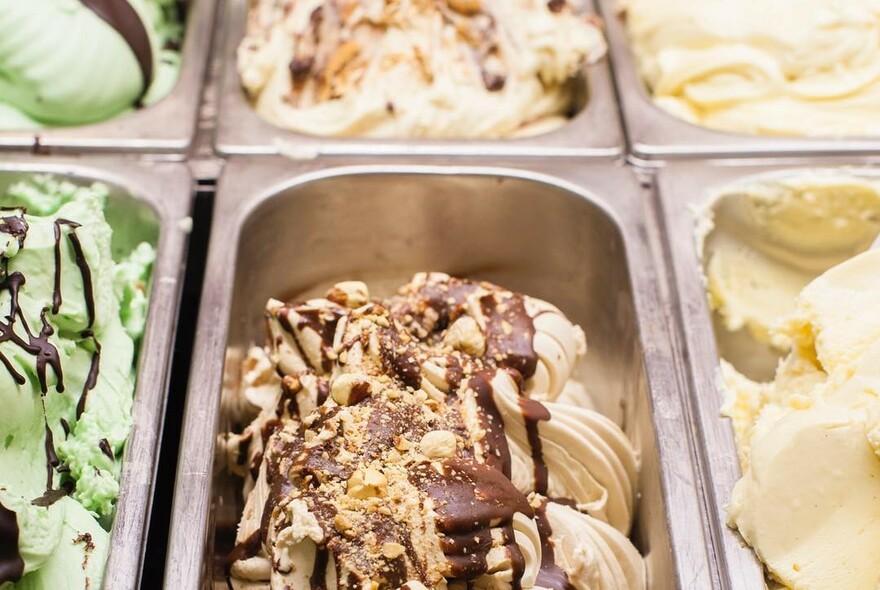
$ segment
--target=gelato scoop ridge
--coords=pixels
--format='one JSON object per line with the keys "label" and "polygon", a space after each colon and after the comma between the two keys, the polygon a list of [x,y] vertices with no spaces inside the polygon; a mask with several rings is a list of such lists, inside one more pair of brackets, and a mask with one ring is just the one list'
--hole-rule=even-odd
{"label": "gelato scoop ridge", "polygon": [[[12,186],[2,201],[13,201],[17,207],[0,211],[0,403],[3,408],[0,424],[0,586],[14,588],[99,588],[109,547],[109,528],[119,490],[121,456],[130,429],[134,387],[135,340],[140,337],[140,326],[128,332],[122,322],[123,315],[145,313],[146,296],[120,301],[117,266],[111,253],[111,229],[103,215],[107,191],[102,185],[78,186],[46,176],[32,178]],[[145,243],[137,249],[137,266],[124,275],[129,289],[146,293],[153,248]]]}
{"label": "gelato scoop ridge", "polygon": [[[625,589],[646,587],[643,560],[628,538],[637,490],[638,456],[617,425],[597,413],[558,402],[544,404],[526,394],[540,367],[563,380],[585,347],[583,332],[552,305],[482,282],[473,282],[438,273],[421,273],[389,299],[371,299],[363,282],[339,283],[321,299],[290,303],[271,300],[266,309],[270,347],[251,349],[243,363],[238,404],[250,425],[226,438],[230,470],[244,477],[246,503],[230,560],[230,582],[236,588],[419,589],[466,588]],[[554,342],[571,343],[573,358],[566,358],[562,345],[555,355],[539,355],[538,344],[552,335]]]}

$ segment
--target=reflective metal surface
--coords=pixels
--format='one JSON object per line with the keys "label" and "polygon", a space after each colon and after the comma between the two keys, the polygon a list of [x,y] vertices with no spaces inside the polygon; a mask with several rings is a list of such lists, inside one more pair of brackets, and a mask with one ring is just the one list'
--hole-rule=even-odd
{"label": "reflective metal surface", "polygon": [[689,123],[673,116],[655,105],[639,75],[635,59],[630,49],[625,20],[616,9],[621,0],[598,0],[600,11],[605,21],[619,98],[631,154],[636,160],[670,159],[693,157],[746,157],[769,156],[775,157],[838,154],[863,154],[880,151],[880,138],[815,138],[781,137],[727,133],[713,130]]}
{"label": "reflective metal surface", "polygon": [[222,39],[218,45],[222,48],[222,71],[219,83],[219,116],[216,127],[215,146],[218,153],[225,155],[285,154],[304,159],[325,155],[411,155],[415,154],[458,155],[563,155],[613,158],[622,155],[623,138],[610,69],[607,57],[585,69],[584,76],[587,89],[586,106],[568,123],[560,129],[531,138],[494,140],[390,139],[328,138],[297,133],[277,127],[258,116],[248,101],[240,85],[236,64],[236,51],[245,31],[247,0],[225,0]]}
{"label": "reflective metal surface", "polygon": [[416,271],[430,269],[486,279],[551,301],[584,327],[592,348],[585,361],[593,391],[603,392],[603,402],[614,408],[642,455],[641,499],[633,538],[646,559],[651,588],[704,590],[713,587],[712,563],[702,520],[703,512],[680,385],[657,269],[661,264],[650,244],[659,234],[646,222],[648,201],[630,170],[611,164],[521,160],[490,166],[449,166],[423,159],[388,166],[351,159],[334,167],[275,158],[241,158],[230,160],[219,185],[182,439],[166,574],[166,587],[186,590],[226,585],[222,577],[224,558],[241,509],[239,486],[215,455],[215,440],[230,422],[220,398],[234,393],[236,367],[230,362],[224,387],[224,364],[250,344],[264,342],[262,311],[268,296],[291,296],[324,288],[336,280],[362,278],[374,285],[388,279],[402,281]]}
{"label": "reflective metal surface", "polygon": [[168,371],[174,336],[187,237],[186,222],[192,196],[192,180],[184,165],[175,163],[139,164],[119,159],[70,160],[23,157],[0,161],[0,192],[4,192],[9,185],[35,173],[59,175],[76,184],[104,183],[111,192],[107,207],[107,219],[114,231],[112,246],[116,252],[127,252],[140,241],[149,241],[155,244],[157,252],[153,270],[147,323],[138,361],[137,384],[133,409],[134,423],[124,454],[120,494],[112,529],[112,544],[103,587],[108,590],[133,590],[138,588],[151,503],[153,478],[158,457],[158,446],[165,406]]}
{"label": "reflective metal surface", "polygon": [[181,55],[182,63],[178,82],[168,96],[156,104],[100,123],[71,127],[59,127],[27,131],[0,131],[0,150],[35,151],[42,153],[123,152],[183,154],[193,141],[209,51],[214,27],[216,0],[183,0],[186,10],[186,28]]}
{"label": "reflective metal surface", "polygon": [[[677,310],[686,345],[690,401],[694,410],[696,433],[701,454],[700,463],[710,514],[710,523],[719,569],[723,572],[722,587],[729,590],[752,590],[764,587],[764,578],[761,566],[753,552],[727,524],[726,507],[734,485],[741,475],[731,422],[719,414],[724,397],[717,387],[719,356],[697,248],[694,207],[705,205],[716,191],[757,175],[777,176],[790,174],[794,171],[835,165],[832,160],[818,161],[807,160],[789,164],[768,164],[764,162],[673,162],[657,173],[657,196],[661,209],[677,295]],[[859,174],[868,173],[865,168],[847,168]]]}

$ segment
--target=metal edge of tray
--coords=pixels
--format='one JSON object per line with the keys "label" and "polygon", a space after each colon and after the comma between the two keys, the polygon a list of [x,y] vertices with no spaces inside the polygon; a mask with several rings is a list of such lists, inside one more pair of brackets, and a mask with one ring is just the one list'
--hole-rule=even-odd
{"label": "metal edge of tray", "polygon": [[177,163],[140,164],[131,160],[107,157],[70,159],[22,156],[4,158],[0,163],[0,172],[45,173],[66,177],[80,183],[105,182],[116,187],[152,208],[156,214],[159,232],[152,275],[147,322],[138,360],[137,381],[133,411],[134,423],[124,452],[120,491],[111,533],[112,545],[106,567],[103,588],[116,590],[135,590],[139,585],[151,505],[153,481],[158,459],[158,448],[166,400],[171,357],[189,232],[183,222],[189,215],[193,195],[191,175],[185,165]]}
{"label": "metal edge of tray", "polygon": [[684,412],[684,394],[672,359],[669,324],[659,297],[649,233],[645,226],[647,201],[632,172],[612,163],[589,163],[576,167],[563,160],[534,162],[513,160],[491,165],[446,165],[449,159],[423,161],[411,158],[393,165],[355,159],[335,167],[323,168],[317,163],[294,163],[284,158],[232,158],[220,182],[206,270],[207,281],[202,300],[182,438],[165,577],[166,586],[188,590],[201,588],[208,565],[206,550],[212,498],[211,491],[216,436],[234,277],[229,260],[235,260],[243,220],[279,190],[318,180],[354,174],[399,173],[450,175],[460,174],[497,175],[545,183],[574,193],[602,208],[621,232],[630,269],[637,326],[648,383],[648,395],[660,464],[660,485],[666,512],[666,524],[672,544],[669,549],[678,588],[700,590],[713,586],[714,566],[703,520],[703,507],[688,420]]}
{"label": "metal edge of tray", "polygon": [[[219,104],[214,142],[215,151],[222,155],[271,155],[282,154],[302,159],[314,158],[320,155],[365,156],[395,155],[550,156],[575,156],[611,159],[623,156],[624,135],[607,54],[596,64],[584,68],[589,95],[587,106],[569,122],[555,131],[529,138],[498,140],[332,138],[298,133],[280,128],[262,119],[248,101],[241,87],[236,67],[236,50],[245,32],[246,0],[224,0],[223,19],[218,46],[222,61],[218,82]],[[590,0],[590,9],[596,13],[595,7]]]}
{"label": "metal edge of tray", "polygon": [[66,154],[100,152],[183,154],[193,142],[215,21],[216,0],[188,0],[179,78],[169,95],[151,106],[98,123],[71,127],[58,127],[24,131],[0,131],[0,153],[4,150],[49,152]]}
{"label": "metal edge of tray", "polygon": [[617,6],[619,0],[597,0],[602,17],[606,23],[607,35],[611,50],[612,69],[617,85],[624,125],[632,157],[641,160],[765,156],[819,156],[836,154],[856,155],[880,152],[880,138],[864,138],[778,137],[720,132],[684,121],[664,111],[654,104],[640,76],[630,46],[624,18]]}
{"label": "metal edge of tray", "polygon": [[[727,526],[726,506],[734,485],[741,475],[732,426],[720,413],[723,396],[717,385],[719,358],[696,242],[695,207],[705,206],[717,190],[756,180],[784,177],[800,171],[846,170],[864,174],[871,162],[849,160],[849,167],[835,159],[803,159],[772,164],[756,161],[734,164],[730,161],[702,162],[672,162],[656,173],[655,195],[661,215],[677,302],[678,327],[685,341],[690,397],[701,454],[699,458],[709,513],[709,521],[719,569],[722,573],[722,587],[726,590],[752,590],[765,587],[763,569],[751,548],[745,545],[737,532]],[[875,168],[871,174],[876,176],[878,172]]]}

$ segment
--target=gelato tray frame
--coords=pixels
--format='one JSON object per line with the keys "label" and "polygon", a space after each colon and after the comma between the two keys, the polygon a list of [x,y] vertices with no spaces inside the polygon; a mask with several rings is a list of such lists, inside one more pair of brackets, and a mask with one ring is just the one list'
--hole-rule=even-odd
{"label": "gelato tray frame", "polygon": [[687,353],[688,383],[697,439],[710,525],[719,569],[726,574],[722,587],[731,590],[750,590],[764,587],[763,569],[751,548],[745,545],[737,532],[727,526],[726,505],[741,474],[732,424],[720,414],[723,397],[717,385],[720,359],[696,241],[695,208],[705,206],[715,191],[746,181],[784,177],[799,171],[843,170],[857,174],[869,174],[876,178],[879,172],[866,161],[847,160],[850,166],[834,159],[808,160],[734,162],[730,161],[672,162],[656,172],[655,197],[659,203],[677,299],[676,310]]}
{"label": "gelato tray frame", "polygon": [[622,115],[632,157],[643,161],[690,158],[724,158],[779,157],[839,155],[856,155],[880,152],[880,137],[851,137],[841,138],[819,137],[782,137],[726,133],[690,123],[673,116],[654,104],[640,75],[630,45],[624,17],[616,6],[619,0],[597,0],[606,28]]}
{"label": "gelato tray frame", "polygon": [[0,150],[31,151],[37,153],[62,153],[66,154],[95,152],[150,153],[175,154],[182,158],[194,140],[215,23],[216,0],[184,0],[186,11],[184,38],[181,53],[181,66],[178,81],[168,96],[151,106],[98,123],[68,127],[58,127],[24,131],[0,131]]}
{"label": "gelato tray frame", "polygon": [[[617,158],[624,154],[624,137],[608,57],[604,56],[599,62],[585,68],[584,74],[589,94],[586,105],[574,118],[559,129],[532,137],[508,139],[387,139],[321,137],[290,131],[274,125],[260,117],[248,101],[240,84],[236,64],[236,51],[244,35],[247,15],[247,0],[225,0],[219,47],[222,61],[218,87],[219,104],[214,139],[215,151],[221,155],[271,155],[280,154],[306,159],[324,155],[351,155],[355,156],[406,155],[537,156],[579,156],[597,158]],[[589,7],[595,12],[592,0]]]}
{"label": "gelato tray frame", "polygon": [[117,214],[152,217],[157,232],[156,257],[153,268],[147,321],[139,355],[132,430],[124,454],[120,491],[111,533],[112,544],[106,568],[103,587],[115,590],[133,590],[139,587],[152,501],[153,482],[159,455],[159,445],[169,382],[169,373],[188,238],[186,225],[193,196],[193,182],[188,167],[178,163],[142,163],[110,157],[83,159],[46,158],[23,156],[8,158],[0,163],[0,189],[17,179],[36,174],[51,174],[79,184],[102,182],[110,189],[110,199],[119,202]]}
{"label": "gelato tray frame", "polygon": [[658,274],[659,236],[647,210],[651,206],[634,174],[620,164],[593,162],[575,166],[567,160],[510,160],[490,166],[448,165],[449,159],[410,158],[392,165],[377,160],[350,158],[330,167],[316,162],[292,162],[287,158],[242,157],[230,159],[219,182],[181,442],[165,582],[169,588],[227,588],[225,579],[212,585],[217,566],[223,567],[226,551],[213,547],[218,530],[234,534],[241,502],[234,497],[239,484],[226,473],[217,438],[228,425],[228,393],[235,382],[235,353],[263,340],[262,310],[268,296],[288,297],[343,279],[401,279],[427,267],[490,280],[553,301],[585,327],[592,349],[593,384],[625,399],[624,426],[640,448],[643,460],[641,501],[634,536],[647,561],[652,587],[703,590],[717,579],[706,534],[703,509],[678,365]]}

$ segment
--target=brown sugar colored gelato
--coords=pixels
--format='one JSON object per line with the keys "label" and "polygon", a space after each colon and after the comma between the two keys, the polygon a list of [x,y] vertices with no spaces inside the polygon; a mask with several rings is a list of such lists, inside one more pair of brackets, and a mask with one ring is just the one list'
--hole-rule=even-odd
{"label": "brown sugar colored gelato", "polygon": [[266,309],[270,346],[251,349],[242,367],[241,405],[250,410],[251,424],[226,439],[230,469],[244,478],[245,507],[230,560],[230,582],[235,588],[390,589],[530,589],[645,588],[643,561],[628,539],[637,492],[638,457],[629,440],[611,420],[581,407],[529,397],[555,398],[586,346],[583,332],[550,304],[488,284],[422,272],[390,299],[371,299],[363,282],[339,283],[322,299],[290,303],[271,300]]}

